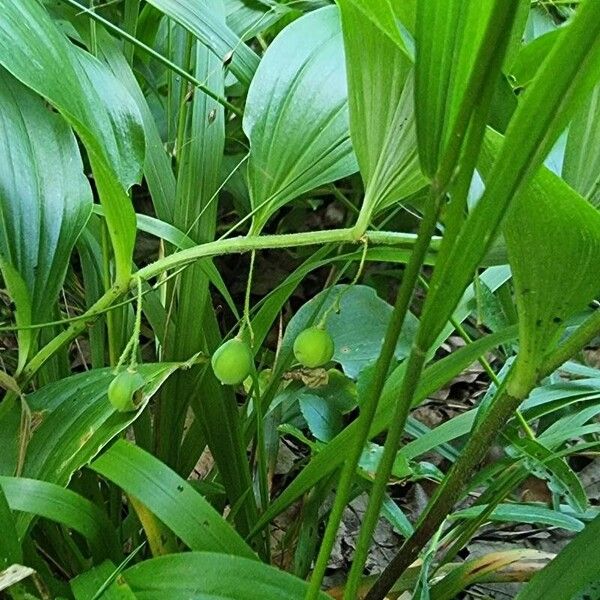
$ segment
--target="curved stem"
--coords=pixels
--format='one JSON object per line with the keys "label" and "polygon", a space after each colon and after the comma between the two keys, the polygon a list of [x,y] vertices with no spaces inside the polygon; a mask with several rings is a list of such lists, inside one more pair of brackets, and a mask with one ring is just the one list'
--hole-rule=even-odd
{"label": "curved stem", "polygon": [[316,600],[319,594],[322,581],[344,511],[348,501],[357,466],[364,448],[394,354],[397,343],[414,291],[416,282],[436,227],[439,211],[444,195],[433,185],[412,253],[403,275],[393,311],[388,324],[381,352],[377,360],[372,378],[364,398],[357,421],[357,430],[348,457],[345,461],[337,488],[334,504],[332,508],[306,596],[306,600]]}
{"label": "curved stem", "polygon": [[[25,385],[32,378],[42,365],[62,347],[80,334],[100,315],[113,305],[126,293],[136,277],[144,281],[162,274],[167,270],[181,268],[192,263],[201,258],[234,253],[241,253],[253,250],[271,249],[332,243],[350,243],[354,241],[353,231],[349,229],[339,229],[291,234],[242,237],[214,241],[183,250],[162,258],[136,272],[134,276],[125,281],[118,281],[101,296],[84,314],[37,352],[25,367],[19,379],[20,385]],[[414,245],[416,236],[412,234],[389,232],[368,232],[369,243],[373,245],[391,245],[411,249]],[[433,239],[428,251],[435,253],[439,245],[439,239]]]}

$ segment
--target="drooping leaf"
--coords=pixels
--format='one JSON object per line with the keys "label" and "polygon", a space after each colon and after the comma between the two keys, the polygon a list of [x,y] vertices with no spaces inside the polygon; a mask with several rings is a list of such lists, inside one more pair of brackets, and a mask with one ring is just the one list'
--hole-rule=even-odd
{"label": "drooping leaf", "polygon": [[356,171],[356,164],[349,137],[346,79],[343,44],[338,10],[334,7],[327,7],[310,13],[295,21],[280,33],[266,51],[249,89],[243,123],[244,131],[249,139],[251,148],[248,172],[254,221],[254,231],[259,231],[274,212],[290,200],[322,184],[344,177]]}
{"label": "drooping leaf", "polygon": [[191,3],[186,0],[149,0],[149,3],[168,15],[193,34],[219,58],[221,63],[227,63],[230,59],[232,70],[239,80],[247,85],[251,80],[259,64],[259,60],[255,53],[220,19],[213,14],[212,10],[206,5],[195,3]]}
{"label": "drooping leaf", "polygon": [[108,227],[115,254],[118,278],[129,278],[135,233],[135,218],[131,203],[126,192],[131,185],[139,181],[144,153],[144,141],[140,114],[132,98],[114,76],[96,59],[71,43],[54,23],[42,5],[35,0],[24,0],[16,3],[9,0],[1,0],[2,26],[0,30],[0,63],[18,79],[52,103],[71,125],[86,146],[100,198],[106,212]]}
{"label": "drooping leaf", "polygon": [[19,516],[16,522],[19,539],[23,539],[30,525],[32,516],[40,516],[62,524],[79,533],[89,540],[92,551],[97,558],[111,557],[118,560],[121,553],[116,542],[116,536],[112,534],[114,528],[105,513],[93,503],[72,491],[52,483],[21,477],[0,477],[0,487],[4,493],[12,510],[27,514],[26,518]]}
{"label": "drooping leaf", "polygon": [[[39,97],[26,88],[0,67],[0,150],[4,158],[0,165],[0,219],[3,233],[0,237],[0,267],[11,292],[13,290],[19,326],[25,326],[50,320],[69,262],[72,249],[91,212],[93,195],[83,172],[83,167],[75,139],[66,122],[58,115],[50,111]],[[28,356],[26,351],[20,355],[21,362]]]}
{"label": "drooping leaf", "polygon": [[[147,101],[117,41],[112,38],[103,28],[96,24],[96,32],[99,57],[103,60],[114,75],[126,88],[137,105],[141,115],[145,137],[145,151],[143,172],[152,198],[153,205],[159,218],[169,223],[173,223],[173,210],[175,202],[175,177],[173,173],[170,160],[163,145],[155,118],[150,109]],[[84,22],[85,33],[89,32],[89,26]]]}
{"label": "drooping leaf", "polygon": [[[381,35],[381,29],[364,14],[365,6],[354,0],[340,1],[348,79],[351,136],[366,190],[361,214],[366,221],[372,213],[404,198],[424,186],[426,182],[420,171],[416,145],[416,133],[413,96],[412,63],[400,44],[386,35]],[[387,2],[381,1],[383,5],[391,10]],[[396,38],[400,38],[396,28]]]}
{"label": "drooping leaf", "polygon": [[129,443],[120,440],[91,463],[91,468],[115,483],[127,493],[136,497],[193,550],[215,551],[251,558],[255,557],[252,550],[222,516],[187,482],[152,455]]}
{"label": "drooping leaf", "polygon": [[[297,600],[305,595],[308,583],[266,564],[237,556],[231,556],[206,552],[194,552],[167,556],[145,561],[125,571],[123,577],[138,598],[145,600],[162,600],[166,598],[173,600],[212,600],[218,598],[222,600]],[[323,592],[317,597],[321,600],[328,598]]]}

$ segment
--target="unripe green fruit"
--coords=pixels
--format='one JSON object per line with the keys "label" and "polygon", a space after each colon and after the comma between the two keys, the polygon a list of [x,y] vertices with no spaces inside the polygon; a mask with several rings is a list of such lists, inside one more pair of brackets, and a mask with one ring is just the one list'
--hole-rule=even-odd
{"label": "unripe green fruit", "polygon": [[232,385],[236,385],[242,382],[251,373],[253,362],[253,356],[251,351],[246,343],[236,338],[234,338],[221,345],[214,353],[211,360],[211,364],[215,375],[223,384]]}
{"label": "unripe green fruit", "polygon": [[319,367],[330,361],[334,353],[334,343],[330,334],[324,329],[314,326],[301,332],[296,338],[293,345],[294,354],[299,363],[306,367],[311,368]]}
{"label": "unripe green fruit", "polygon": [[111,382],[108,388],[108,399],[114,408],[120,412],[129,412],[137,409],[139,392],[145,383],[145,378],[138,372],[127,369],[118,373]]}

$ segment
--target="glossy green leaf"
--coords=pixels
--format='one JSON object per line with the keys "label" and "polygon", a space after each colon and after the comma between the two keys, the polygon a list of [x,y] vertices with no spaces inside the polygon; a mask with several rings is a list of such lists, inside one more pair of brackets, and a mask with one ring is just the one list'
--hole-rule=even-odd
{"label": "glossy green leaf", "polygon": [[129,276],[135,233],[134,212],[126,192],[131,185],[139,181],[144,152],[144,141],[140,114],[132,98],[114,76],[96,59],[71,43],[53,22],[44,8],[35,0],[24,0],[17,3],[7,0],[1,0],[2,25],[0,29],[0,63],[18,79],[44,97],[57,108],[71,125],[86,146],[100,198],[106,212],[109,231],[116,258],[118,276],[124,278]]}
{"label": "glossy green leaf", "polygon": [[[427,182],[420,170],[416,144],[416,132],[414,112],[412,69],[412,63],[399,44],[386,35],[381,35],[381,29],[362,12],[355,0],[343,0],[340,4],[343,28],[349,93],[350,129],[353,143],[366,191],[362,210],[363,218],[368,219],[370,214],[404,198],[425,186]],[[389,3],[380,2],[389,9]]]}
{"label": "glossy green leaf", "polygon": [[114,528],[105,513],[93,503],[72,491],[55,484],[27,478],[0,477],[0,487],[4,493],[12,510],[28,514],[27,519],[20,516],[17,520],[17,531],[19,539],[23,539],[31,525],[31,516],[43,517],[62,524],[79,533],[89,540],[92,551],[97,558],[109,557],[118,559],[121,554],[113,532]]}
{"label": "glossy green leaf", "polygon": [[577,535],[544,569],[534,576],[530,583],[517,595],[517,600],[564,600],[568,598],[573,598],[589,584],[596,581],[600,578],[600,556],[595,552],[590,552],[590,549],[594,548],[600,535],[600,516],[597,516],[594,520],[587,524],[584,530]]}
{"label": "glossy green leaf", "polygon": [[[140,112],[145,136],[145,151],[143,171],[157,216],[164,221],[171,223],[173,218],[173,209],[175,201],[175,179],[171,165],[171,161],[165,150],[155,118],[133,72],[127,62],[120,46],[106,31],[96,24],[97,43],[99,56],[115,76],[128,91],[135,102]],[[84,21],[85,33],[89,31],[88,23]]]}
{"label": "glossy green leaf", "polygon": [[244,131],[249,139],[251,148],[248,172],[254,221],[254,231],[259,231],[274,212],[289,201],[319,185],[347,176],[357,169],[349,137],[346,77],[343,44],[338,10],[334,7],[327,7],[310,13],[295,21],[280,33],[266,51],[249,89],[243,123]]}
{"label": "glossy green leaf", "polygon": [[415,99],[419,155],[424,172],[430,177],[434,175],[453,127],[473,68],[494,3],[492,0],[465,3],[459,0],[434,0],[427,2],[417,2],[416,32],[417,44],[415,75]]}
{"label": "glossy green leaf", "polygon": [[[0,266],[10,290],[15,288],[16,271],[25,289],[28,298],[21,298],[18,292],[14,295],[19,325],[25,326],[49,320],[55,307],[74,245],[91,212],[92,202],[91,188],[83,172],[83,166],[74,136],[63,119],[45,106],[41,98],[26,88],[4,70],[0,68],[0,150],[5,158],[0,165],[0,218],[3,234],[0,238]],[[21,363],[26,357],[26,352],[21,354]]]}
{"label": "glossy green leaf", "polygon": [[253,558],[254,554],[252,550],[221,515],[186,481],[153,456],[125,441],[120,440],[91,463],[91,468],[115,483],[127,493],[133,495],[146,506],[193,550],[215,551]]}
{"label": "glossy green leaf", "polygon": [[588,99],[578,111],[570,125],[565,151],[562,175],[567,182],[584,197],[597,207],[600,207],[600,85],[597,85]]}
{"label": "glossy green leaf", "polygon": [[217,56],[221,63],[225,63],[231,60],[231,69],[241,82],[248,84],[252,78],[259,64],[259,60],[255,53],[223,22],[218,18],[208,6],[198,3],[191,3],[186,0],[149,0],[150,4],[154,6],[179,23],[194,35]]}
{"label": "glossy green leaf", "polygon": [[[140,600],[215,600],[298,600],[306,594],[307,585],[304,581],[268,565],[240,557],[204,552],[193,552],[162,557],[143,562],[125,571],[122,576]],[[329,597],[321,592],[319,598],[324,600]]]}

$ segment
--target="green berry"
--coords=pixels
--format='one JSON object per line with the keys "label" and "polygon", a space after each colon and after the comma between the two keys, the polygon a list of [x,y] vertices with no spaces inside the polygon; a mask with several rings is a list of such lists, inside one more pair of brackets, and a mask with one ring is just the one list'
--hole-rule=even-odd
{"label": "green berry", "polygon": [[140,392],[145,383],[145,378],[138,372],[127,369],[118,373],[111,382],[108,388],[108,399],[114,408],[120,412],[127,412],[136,410],[138,404],[141,396]]}
{"label": "green berry", "polygon": [[234,338],[221,345],[214,353],[211,360],[211,364],[215,375],[223,384],[232,385],[237,385],[246,379],[251,372],[253,363],[253,355],[248,345],[244,342],[236,338]]}
{"label": "green berry", "polygon": [[334,353],[334,343],[332,337],[326,330],[316,326],[303,330],[296,338],[293,347],[294,354],[299,363],[304,366],[310,368],[320,367],[330,361]]}

